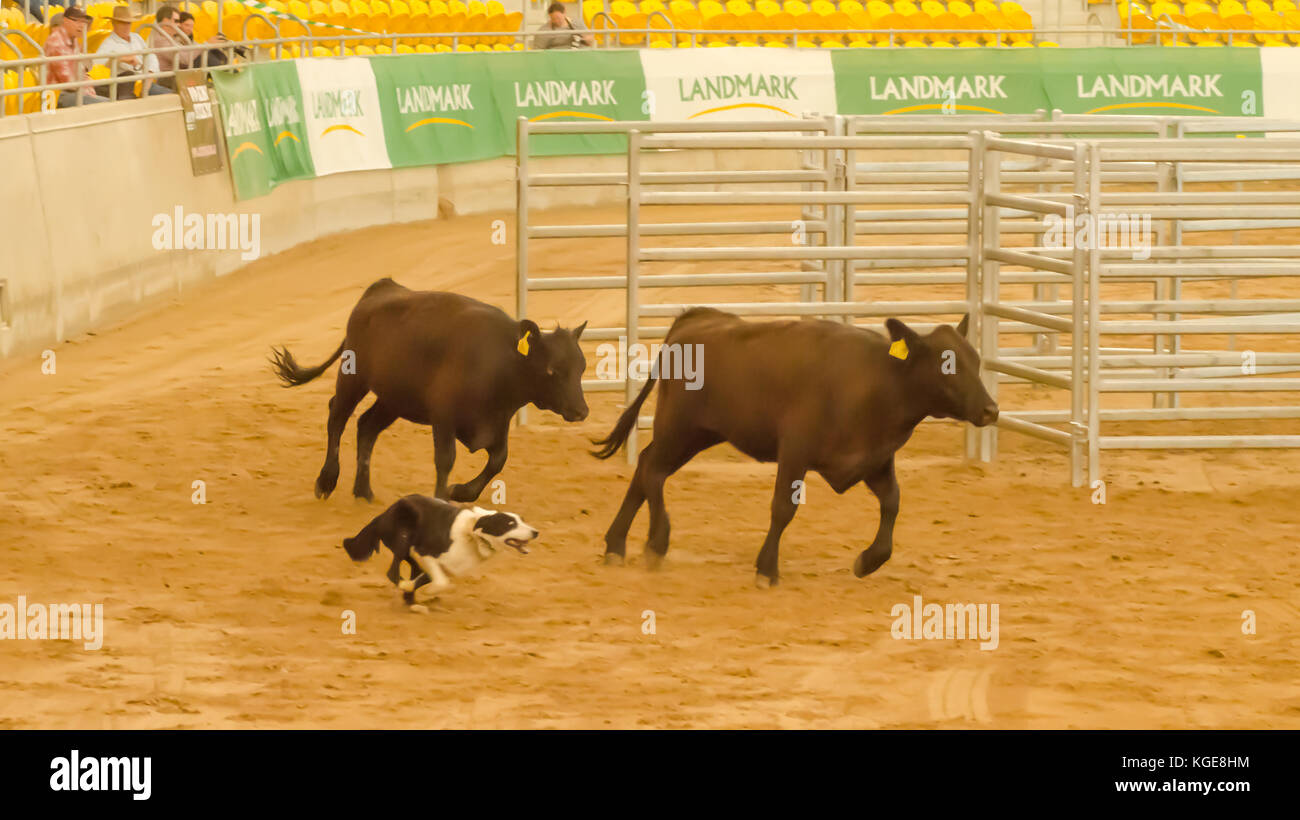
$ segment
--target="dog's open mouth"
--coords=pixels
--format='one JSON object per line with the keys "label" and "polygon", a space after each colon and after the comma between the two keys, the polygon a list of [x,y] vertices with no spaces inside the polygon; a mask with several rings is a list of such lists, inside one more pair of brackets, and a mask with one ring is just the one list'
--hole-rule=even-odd
{"label": "dog's open mouth", "polygon": [[526,542],[522,539],[508,538],[504,542],[509,546],[514,548],[522,554],[528,554],[529,551],[526,546]]}

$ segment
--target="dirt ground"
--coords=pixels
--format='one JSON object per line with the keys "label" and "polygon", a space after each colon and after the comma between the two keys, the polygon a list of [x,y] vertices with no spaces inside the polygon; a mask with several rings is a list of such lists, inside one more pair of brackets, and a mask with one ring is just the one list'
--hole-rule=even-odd
{"label": "dirt ground", "polygon": [[[543,531],[532,555],[504,555],[442,595],[427,616],[408,613],[384,578],[380,561],[353,566],[339,543],[402,493],[432,491],[432,443],[427,429],[400,421],[380,438],[373,460],[374,507],[351,499],[355,417],[344,436],[339,491],[326,502],[313,497],[333,376],[287,391],[271,377],[265,358],[271,345],[285,342],[303,362],[317,363],[336,347],[350,308],[368,283],[386,274],[411,287],[456,290],[513,310],[513,248],[488,243],[498,213],[338,235],[277,255],[121,324],[58,346],[56,375],[42,375],[39,355],[0,363],[0,602],[103,602],[107,625],[99,652],[68,641],[0,641],[0,728],[327,727],[457,728],[1299,727],[1300,597],[1300,452],[1240,451],[1106,453],[1107,504],[1071,487],[1063,452],[1007,432],[993,464],[964,463],[959,427],[924,424],[897,459],[903,498],[893,559],[869,579],[854,580],[850,563],[875,532],[878,507],[864,488],[838,497],[817,477],[783,542],[781,586],[765,591],[753,586],[753,562],[764,535],[774,470],[719,447],[688,464],[667,486],[674,538],[664,572],[646,573],[640,558],[645,510],[635,523],[627,568],[602,566],[602,538],[631,475],[622,457],[600,463],[587,454],[587,439],[606,434],[617,415],[621,394],[592,393],[590,418],[572,426],[539,411],[512,438],[504,505]],[[1001,638],[992,652],[969,640],[896,640],[891,610],[919,595],[928,603],[997,603]],[[537,273],[616,271],[621,247],[563,242],[538,245]],[[545,322],[618,324],[621,293],[536,300],[529,314]],[[454,475],[471,476],[484,458],[462,452]],[[1257,615],[1257,635],[1242,634],[1244,611]],[[194,481],[206,482],[206,505],[192,504]],[[345,610],[355,614],[356,634],[343,634]]]}

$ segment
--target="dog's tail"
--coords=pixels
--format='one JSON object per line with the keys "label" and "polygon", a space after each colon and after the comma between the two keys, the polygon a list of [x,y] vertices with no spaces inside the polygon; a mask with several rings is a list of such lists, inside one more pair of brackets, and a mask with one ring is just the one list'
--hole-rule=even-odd
{"label": "dog's tail", "polygon": [[343,353],[346,343],[346,336],[336,350],[323,364],[313,368],[306,368],[298,364],[290,352],[284,347],[273,347],[271,356],[272,370],[279,378],[285,387],[292,387],[304,384],[316,378],[326,371]]}
{"label": "dog's tail", "polygon": [[600,449],[591,451],[594,456],[601,459],[607,459],[614,455],[625,443],[631,431],[637,423],[640,410],[652,389],[656,378],[653,371],[638,396],[630,406],[621,415],[612,431],[605,439],[591,441]]}
{"label": "dog's tail", "polygon": [[343,542],[343,548],[352,560],[358,562],[366,561],[372,555],[379,550],[378,519],[367,524],[354,538],[345,538]]}

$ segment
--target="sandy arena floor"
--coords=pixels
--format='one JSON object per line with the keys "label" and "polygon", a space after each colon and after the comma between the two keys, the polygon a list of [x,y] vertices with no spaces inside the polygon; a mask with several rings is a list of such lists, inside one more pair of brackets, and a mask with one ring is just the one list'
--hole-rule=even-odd
{"label": "sandy arena floor", "polygon": [[[640,564],[646,512],[637,519],[625,569],[601,566],[602,539],[632,472],[620,457],[601,463],[586,454],[587,439],[605,434],[618,414],[619,394],[593,394],[589,420],[573,426],[532,410],[535,423],[512,434],[506,504],[544,532],[531,556],[506,555],[444,595],[428,616],[407,613],[383,577],[381,561],[354,567],[338,545],[399,495],[433,488],[429,430],[400,421],[380,438],[373,461],[375,507],[351,499],[356,417],[344,433],[339,491],[324,503],[313,498],[333,374],[293,391],[280,388],[266,367],[269,346],[286,342],[302,362],[318,363],[338,344],[349,310],[367,283],[386,274],[411,287],[456,290],[513,309],[512,245],[491,246],[492,214],[339,235],[278,255],[126,322],[57,347],[57,375],[42,375],[38,355],[0,363],[0,601],[104,602],[108,633],[100,652],[67,641],[0,641],[0,728],[320,727],[1086,727],[1300,727],[1300,651],[1299,452],[1106,453],[1107,505],[1069,487],[1065,455],[1043,444],[1004,432],[1000,458],[989,466],[963,463],[956,426],[924,425],[898,458],[902,505],[893,560],[868,580],[854,580],[849,565],[876,530],[877,503],[862,487],[837,497],[818,477],[783,541],[781,587],[755,590],[752,564],[764,535],[774,469],[719,447],[686,466],[667,486],[674,538],[665,571],[649,575]],[[938,603],[988,602],[1000,605],[1000,646],[982,652],[974,641],[893,640],[891,608],[916,596]],[[616,270],[620,247],[555,241],[539,247],[541,272]],[[620,293],[535,303],[538,319],[614,324]],[[455,474],[463,480],[483,463],[461,451]],[[1242,635],[1243,610],[1257,613],[1258,635]],[[195,480],[207,482],[207,505],[190,503]],[[344,610],[356,613],[357,635],[342,634]],[[645,611],[654,612],[655,635],[642,634]]]}

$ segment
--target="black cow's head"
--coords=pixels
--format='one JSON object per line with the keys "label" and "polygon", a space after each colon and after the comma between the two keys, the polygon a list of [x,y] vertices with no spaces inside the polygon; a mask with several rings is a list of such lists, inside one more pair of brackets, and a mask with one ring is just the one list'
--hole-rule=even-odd
{"label": "black cow's head", "polygon": [[923,338],[898,319],[890,318],[885,324],[892,340],[891,353],[897,367],[902,368],[909,394],[919,397],[929,415],[941,418],[952,418],[966,421],[981,427],[994,423],[999,415],[999,407],[986,390],[980,378],[980,357],[966,339],[969,317],[964,317],[956,329],[949,325],[940,325]]}
{"label": "black cow's head", "polygon": [[585,420],[589,412],[583,393],[581,382],[586,366],[586,361],[578,343],[587,322],[572,330],[560,328],[548,333],[542,333],[535,322],[526,319],[519,322],[519,340],[518,352],[523,355],[530,385],[530,401],[540,409],[555,412],[569,422]]}

